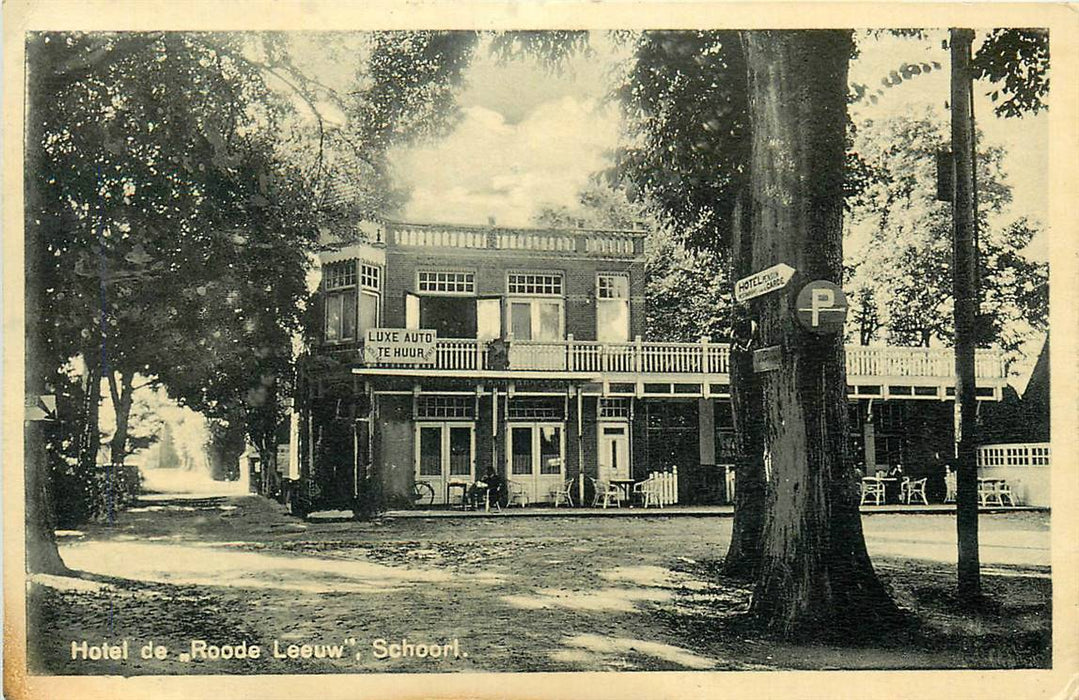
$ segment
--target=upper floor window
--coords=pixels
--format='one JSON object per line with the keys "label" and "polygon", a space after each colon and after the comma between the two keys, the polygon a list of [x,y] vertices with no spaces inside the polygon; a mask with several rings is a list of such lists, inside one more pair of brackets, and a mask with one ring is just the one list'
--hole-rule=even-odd
{"label": "upper floor window", "polygon": [[546,296],[563,296],[563,279],[561,274],[555,273],[509,273],[507,287],[509,295]]}
{"label": "upper floor window", "polygon": [[362,336],[366,329],[378,327],[380,319],[380,306],[382,270],[380,266],[354,260],[327,263],[323,268],[323,285],[325,310],[325,339],[332,342],[355,340]]}
{"label": "upper floor window", "polygon": [[521,340],[561,340],[564,336],[563,278],[560,273],[549,273],[522,272],[507,274],[507,290],[510,297],[507,301],[507,326],[514,339]]}
{"label": "upper floor window", "polygon": [[363,263],[361,267],[360,279],[362,288],[374,291],[380,291],[381,287],[381,270],[380,266]]}
{"label": "upper floor window", "polygon": [[323,268],[323,277],[325,324],[325,340],[330,341],[344,341],[356,339],[357,305],[357,260],[348,260],[326,264]]}
{"label": "upper floor window", "polygon": [[429,293],[445,295],[475,295],[475,276],[474,272],[456,271],[419,270],[417,274],[417,292],[422,293]]}
{"label": "upper floor window", "polygon": [[629,299],[629,277],[624,273],[597,273],[596,284],[596,295],[597,299],[596,312],[596,339],[602,342],[625,342],[629,340],[630,328]]}

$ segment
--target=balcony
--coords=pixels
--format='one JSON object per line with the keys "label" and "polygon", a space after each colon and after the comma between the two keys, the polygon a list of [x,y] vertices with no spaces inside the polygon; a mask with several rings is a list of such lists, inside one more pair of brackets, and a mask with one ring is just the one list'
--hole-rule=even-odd
{"label": "balcony", "polygon": [[[637,395],[656,393],[722,395],[729,391],[729,348],[726,344],[634,341],[619,343],[575,340],[571,337],[563,341],[510,341],[505,361],[493,365],[488,342],[469,339],[438,339],[434,365],[399,365],[383,363],[362,363],[353,370],[356,374],[486,378],[566,378],[614,384],[633,384]],[[943,400],[954,396],[954,356],[950,349],[930,348],[846,346],[848,393],[851,397],[887,399],[904,398]],[[978,349],[976,359],[977,392],[980,399],[999,400],[1007,378],[999,351]],[[647,388],[665,384],[669,387],[669,392]]]}
{"label": "balcony", "polygon": [[538,229],[427,224],[389,222],[375,239],[389,246],[404,249],[456,248],[460,249],[510,251],[517,253],[557,254],[596,257],[633,259],[643,254],[645,232],[629,230],[565,229]]}

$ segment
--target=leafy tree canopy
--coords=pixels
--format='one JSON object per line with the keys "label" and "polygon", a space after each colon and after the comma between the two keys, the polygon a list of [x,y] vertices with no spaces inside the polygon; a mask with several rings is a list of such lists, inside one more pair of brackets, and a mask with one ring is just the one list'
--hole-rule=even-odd
{"label": "leafy tree canopy", "polygon": [[[860,322],[860,340],[868,344],[881,330],[889,342],[902,345],[928,345],[935,342],[952,342],[951,241],[950,203],[936,200],[935,153],[947,140],[945,121],[928,111],[867,123],[859,129],[855,145],[871,171],[870,184],[852,200],[847,257],[853,317]],[[979,233],[982,324],[981,344],[997,343],[1012,357],[1031,329],[1043,330],[1047,319],[1047,265],[1028,260],[1022,252],[1037,231],[1037,224],[1024,218],[1008,219],[1006,209],[1012,198],[1003,167],[1004,151],[998,147],[983,147],[978,158]]]}

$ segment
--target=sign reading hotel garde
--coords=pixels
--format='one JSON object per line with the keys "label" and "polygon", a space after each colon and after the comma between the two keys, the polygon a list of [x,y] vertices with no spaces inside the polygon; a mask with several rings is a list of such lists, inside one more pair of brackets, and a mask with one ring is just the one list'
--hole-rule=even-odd
{"label": "sign reading hotel garde", "polygon": [[740,303],[785,287],[793,276],[795,269],[784,263],[780,263],[737,281],[735,285],[735,300]]}
{"label": "sign reading hotel garde", "polygon": [[436,360],[436,350],[437,332],[433,330],[421,329],[375,328],[366,330],[364,349],[364,360],[370,364],[395,364],[434,365]]}

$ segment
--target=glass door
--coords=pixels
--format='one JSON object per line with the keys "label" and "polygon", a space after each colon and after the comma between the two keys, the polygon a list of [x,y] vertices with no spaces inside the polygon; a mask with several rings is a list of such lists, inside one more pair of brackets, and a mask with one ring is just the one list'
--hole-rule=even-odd
{"label": "glass door", "polygon": [[[416,424],[416,440],[415,451],[416,457],[415,480],[429,482],[434,492],[434,503],[447,503],[447,490],[450,483],[470,484],[475,481],[475,442],[474,427],[473,423],[422,422]],[[459,497],[460,491],[454,490],[454,501]]]}
{"label": "glass door", "polygon": [[628,422],[599,422],[598,427],[599,438],[598,453],[598,481],[607,482],[631,479]]}
{"label": "glass door", "polygon": [[511,423],[508,431],[509,447],[507,451],[509,478],[523,487],[528,494],[530,503],[551,501],[551,493],[565,481],[564,453],[565,447],[564,427],[562,423]]}

